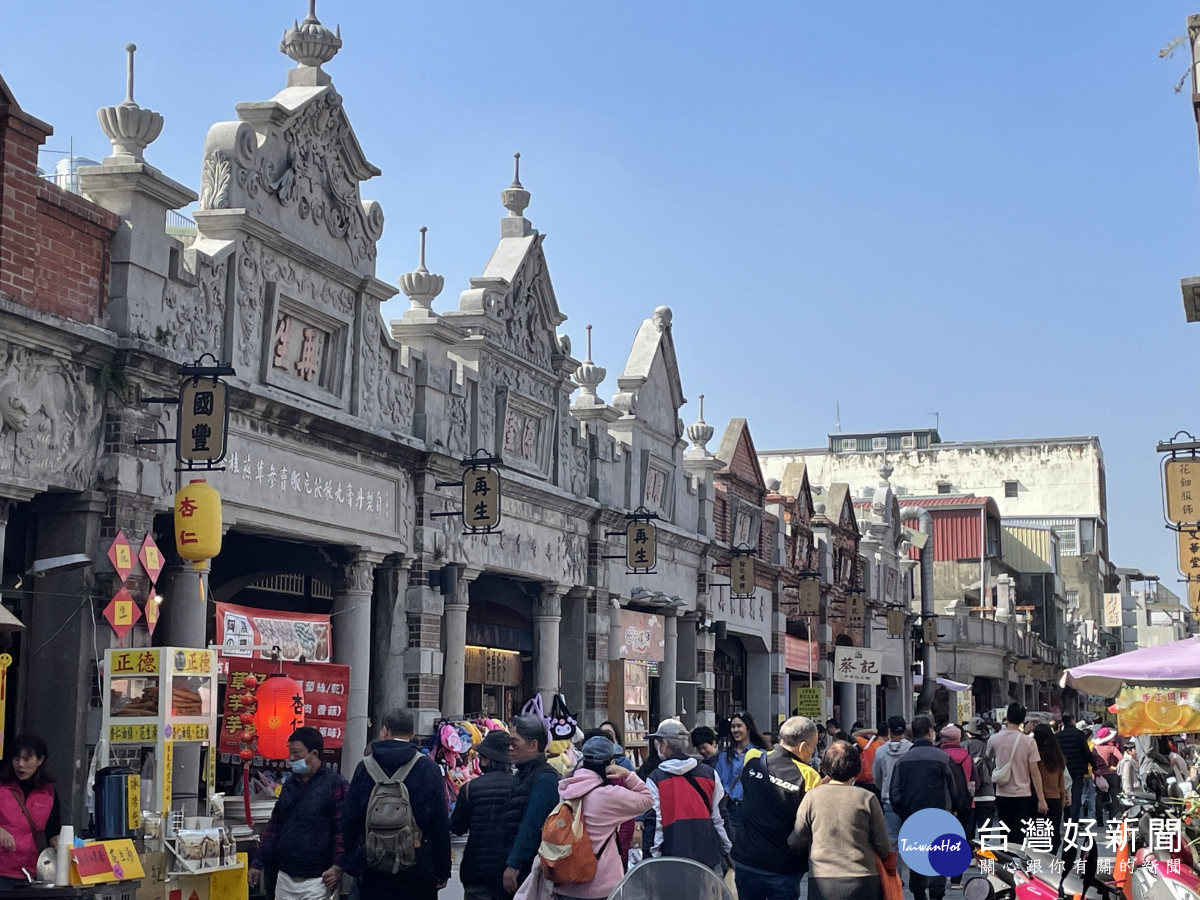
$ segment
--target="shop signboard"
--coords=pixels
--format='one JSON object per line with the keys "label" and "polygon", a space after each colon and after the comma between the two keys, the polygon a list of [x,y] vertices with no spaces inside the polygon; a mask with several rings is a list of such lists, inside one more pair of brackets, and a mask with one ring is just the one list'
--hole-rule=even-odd
{"label": "shop signboard", "polygon": [[301,684],[304,696],[304,724],[316,728],[323,735],[326,750],[342,748],[347,715],[346,711],[350,666],[314,663],[273,662],[252,657],[246,658],[235,657],[222,661],[222,666],[227,668],[228,680],[222,712],[222,726],[218,745],[220,752],[237,754],[240,748],[240,733],[243,729],[243,718],[251,718],[242,706],[241,699],[245,691],[244,683],[247,676],[252,674],[262,683],[267,675],[282,673]]}
{"label": "shop signboard", "polygon": [[[250,656],[254,654],[252,647],[278,647],[282,659],[327,663],[331,660],[331,628],[329,615],[270,611],[217,602],[217,632],[221,644],[222,672],[227,671],[224,658]],[[259,651],[258,658],[267,659],[271,654],[269,650]]]}
{"label": "shop signboard", "polygon": [[784,635],[784,646],[785,668],[792,671],[804,673],[817,671],[819,666],[819,647],[817,642],[797,638],[791,635]]}
{"label": "shop signboard", "polygon": [[1200,731],[1200,688],[1181,688],[1170,690],[1131,687],[1122,689],[1116,701],[1118,730],[1121,736],[1146,735],[1170,735]]}
{"label": "shop signboard", "polygon": [[881,683],[883,664],[883,652],[862,648],[839,646],[835,648],[834,681],[862,684],[877,685]]}
{"label": "shop signboard", "polygon": [[799,615],[804,616],[815,616],[819,614],[820,596],[820,584],[816,578],[802,578],[799,583]]}
{"label": "shop signboard", "polygon": [[1196,482],[1197,475],[1200,474],[1200,462],[1190,457],[1180,457],[1167,460],[1164,465],[1164,479],[1166,487],[1166,504],[1168,521],[1175,524],[1187,524],[1200,522],[1200,486]]}
{"label": "shop signboard", "polygon": [[822,711],[824,692],[822,684],[818,683],[810,687],[794,687],[792,691],[793,707],[795,714],[807,717],[815,721],[822,717]]}
{"label": "shop signboard", "polygon": [[623,609],[618,614],[617,621],[619,632],[617,636],[618,644],[618,657],[622,659],[657,662],[662,660],[665,641],[663,619],[655,614]]}
{"label": "shop signboard", "polygon": [[470,646],[465,649],[465,682],[469,684],[498,685],[513,687],[520,686],[522,682],[522,671],[521,654],[517,651]]}
{"label": "shop signboard", "polygon": [[1122,602],[1120,593],[1104,593],[1104,627],[1109,628],[1120,628],[1122,625]]}

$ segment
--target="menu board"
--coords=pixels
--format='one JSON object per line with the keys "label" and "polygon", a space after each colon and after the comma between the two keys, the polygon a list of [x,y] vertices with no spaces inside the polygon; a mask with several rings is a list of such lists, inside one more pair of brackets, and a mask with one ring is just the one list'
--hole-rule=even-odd
{"label": "menu board", "polygon": [[[331,662],[331,631],[329,615],[285,612],[258,609],[217,602],[217,632],[221,655],[246,657],[255,655],[252,647],[279,648],[282,660],[298,660],[302,657],[309,662]],[[268,648],[256,654],[262,659],[270,659],[271,652]]]}
{"label": "menu board", "polygon": [[305,725],[315,727],[323,736],[325,749],[342,748],[347,716],[346,711],[350,666],[327,664],[274,663],[268,660],[234,658],[222,661],[222,667],[227,669],[228,678],[222,712],[222,726],[218,746],[221,752],[237,753],[240,747],[240,734],[243,728],[243,717],[250,718],[242,705],[245,677],[253,673],[261,684],[266,676],[280,671],[300,684],[303,692]]}

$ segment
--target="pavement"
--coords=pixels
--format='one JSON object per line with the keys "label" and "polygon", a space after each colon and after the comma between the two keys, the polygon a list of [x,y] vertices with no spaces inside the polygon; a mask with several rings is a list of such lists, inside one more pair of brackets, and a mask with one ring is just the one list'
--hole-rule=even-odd
{"label": "pavement", "polygon": [[[463,900],[463,891],[458,874],[458,868],[466,838],[460,839],[456,838],[452,840],[453,856],[451,879],[444,890],[439,893],[439,900]],[[946,894],[947,900],[955,900],[962,897],[961,889],[949,889]],[[802,883],[801,891],[799,900],[807,900],[807,878]],[[964,881],[971,876],[980,874],[978,868],[972,867],[964,876]],[[904,892],[905,900],[912,900],[913,896],[906,886]]]}

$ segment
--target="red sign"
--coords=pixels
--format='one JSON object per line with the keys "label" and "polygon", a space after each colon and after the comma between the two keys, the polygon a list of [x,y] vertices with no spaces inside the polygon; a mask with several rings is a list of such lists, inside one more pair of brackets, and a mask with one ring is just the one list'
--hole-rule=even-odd
{"label": "red sign", "polygon": [[[216,603],[217,641],[220,645],[219,654],[229,657],[246,657],[255,654],[251,647],[279,647],[281,659],[328,663],[331,658],[331,637],[330,616],[326,615],[264,610],[221,603]],[[258,652],[257,659],[270,658],[270,649]]]}
{"label": "red sign", "polygon": [[107,555],[123,582],[133,570],[133,555],[132,546],[122,531],[119,530],[108,550]]}
{"label": "red sign", "polygon": [[127,590],[122,586],[102,612],[118,638],[122,638],[131,630],[133,626],[142,616],[141,611]]}
{"label": "red sign", "polygon": [[151,534],[147,533],[144,538],[138,556],[141,563],[152,584],[156,584],[157,579],[164,567],[162,554]]}
{"label": "red sign", "polygon": [[784,635],[785,641],[784,648],[785,668],[792,671],[817,673],[819,664],[819,646],[817,642],[800,639],[790,635]]}
{"label": "red sign", "polygon": [[113,865],[103,844],[95,843],[71,850],[71,857],[74,862],[81,880],[108,877],[113,877]]}
{"label": "red sign", "polygon": [[[350,666],[316,663],[299,664],[284,661],[281,672],[301,684],[304,698],[304,724],[318,729],[323,736],[326,750],[342,748],[347,716],[346,712]],[[228,675],[223,708],[223,725],[219,742],[219,751],[237,754],[240,748],[240,733],[254,717],[244,709],[242,698],[245,693],[244,681],[247,675],[254,674],[262,684],[266,676],[280,672],[280,664],[255,658],[228,657],[218,654],[220,672]]]}

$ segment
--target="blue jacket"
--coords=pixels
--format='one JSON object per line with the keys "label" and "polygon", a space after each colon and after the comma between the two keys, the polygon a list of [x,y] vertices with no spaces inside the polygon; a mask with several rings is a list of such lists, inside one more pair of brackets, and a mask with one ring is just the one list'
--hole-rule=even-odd
{"label": "blue jacket", "polygon": [[517,766],[517,783],[511,802],[514,809],[523,810],[520,826],[506,865],[519,871],[522,881],[529,872],[541,841],[542,826],[559,801],[558,786],[558,773],[548,763],[544,754],[540,754],[532,760]]}
{"label": "blue jacket", "polygon": [[[374,781],[360,762],[351,781],[345,804],[344,835],[347,858],[346,871],[355,876],[361,876],[369,872],[372,879],[395,879],[400,886],[418,879],[425,883],[447,881],[451,872],[451,851],[445,790],[440,769],[432,760],[422,756],[405,780],[416,824],[422,831],[422,844],[415,867],[392,876],[370,871],[364,858],[363,847],[366,814]],[[372,755],[386,774],[391,775],[420,751],[410,741],[382,740],[372,744]]]}
{"label": "blue jacket", "polygon": [[745,753],[754,745],[748,745],[745,751],[734,748],[718,753],[713,762],[716,773],[720,778],[723,786],[731,802],[740,802],[743,797],[743,789],[739,779],[743,768]]}

